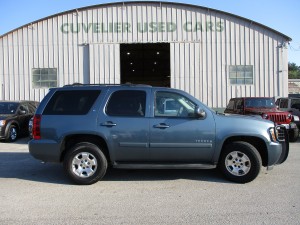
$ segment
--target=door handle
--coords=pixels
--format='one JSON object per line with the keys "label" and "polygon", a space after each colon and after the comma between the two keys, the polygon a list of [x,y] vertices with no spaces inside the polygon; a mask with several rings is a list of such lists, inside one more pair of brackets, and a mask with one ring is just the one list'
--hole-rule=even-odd
{"label": "door handle", "polygon": [[112,127],[117,125],[118,124],[111,122],[113,121],[107,121],[105,122],[100,124],[101,126]]}
{"label": "door handle", "polygon": [[154,128],[165,129],[170,127],[170,126],[164,123],[159,123],[161,124],[154,125]]}

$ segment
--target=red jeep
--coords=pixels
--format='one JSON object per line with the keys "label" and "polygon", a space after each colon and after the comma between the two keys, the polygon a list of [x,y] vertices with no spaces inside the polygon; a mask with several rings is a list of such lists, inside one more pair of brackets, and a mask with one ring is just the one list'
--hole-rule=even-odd
{"label": "red jeep", "polygon": [[225,113],[233,114],[252,115],[260,115],[263,119],[267,119],[272,121],[276,124],[285,126],[289,133],[289,141],[293,142],[297,141],[298,136],[299,132],[297,125],[293,121],[293,117],[291,113],[278,110],[273,98],[267,97],[243,97],[239,98],[231,98],[224,112]]}

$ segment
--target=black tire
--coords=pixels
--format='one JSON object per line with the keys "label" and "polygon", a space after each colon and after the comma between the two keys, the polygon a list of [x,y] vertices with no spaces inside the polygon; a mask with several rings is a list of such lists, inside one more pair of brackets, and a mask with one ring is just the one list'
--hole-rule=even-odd
{"label": "black tire", "polygon": [[298,138],[299,134],[299,130],[296,126],[296,128],[292,129],[289,130],[289,142],[296,142]]}
{"label": "black tire", "polygon": [[220,159],[219,164],[219,168],[226,178],[234,182],[239,183],[247,183],[253,181],[258,175],[262,166],[262,160],[260,155],[256,148],[252,145],[246,142],[240,141],[236,141],[238,142],[233,142],[227,145],[223,150]]}
{"label": "black tire", "polygon": [[16,126],[15,125],[11,125],[8,130],[7,139],[8,142],[15,142],[17,140],[18,136],[18,130]]}
{"label": "black tire", "polygon": [[107,160],[105,156],[99,147],[91,143],[86,142],[82,142],[77,144],[68,151],[65,156],[63,164],[64,164],[64,168],[66,172],[73,182],[82,185],[87,185],[95,183],[101,179],[105,175],[107,168]]}

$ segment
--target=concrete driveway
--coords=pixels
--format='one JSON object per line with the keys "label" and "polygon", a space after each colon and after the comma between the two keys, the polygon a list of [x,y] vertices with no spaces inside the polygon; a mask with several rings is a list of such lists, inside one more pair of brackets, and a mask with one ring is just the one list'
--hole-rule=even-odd
{"label": "concrete driveway", "polygon": [[285,163],[275,167],[270,172],[263,169],[258,178],[249,184],[240,184],[232,183],[223,178],[216,170],[120,170],[110,169],[102,181],[90,186],[80,186],[72,184],[67,178],[61,164],[42,164],[29,155],[27,144],[28,138],[24,138],[15,143],[6,143],[0,142],[0,224],[140,224],[255,224],[300,224],[300,142],[292,143],[289,157]]}

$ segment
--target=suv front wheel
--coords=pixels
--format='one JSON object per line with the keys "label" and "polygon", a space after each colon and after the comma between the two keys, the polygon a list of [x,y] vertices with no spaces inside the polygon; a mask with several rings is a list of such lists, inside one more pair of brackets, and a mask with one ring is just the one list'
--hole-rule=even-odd
{"label": "suv front wheel", "polygon": [[91,143],[86,142],[82,142],[77,144],[73,147],[67,152],[63,162],[65,170],[68,175],[71,179],[73,181],[78,184],[87,185],[95,183],[101,179],[105,175],[107,167],[107,161],[105,156],[99,147]]}
{"label": "suv front wheel", "polygon": [[219,167],[222,173],[230,180],[239,183],[245,183],[250,182],[255,179],[258,175],[260,171],[262,164],[262,160],[260,155],[256,148],[250,144],[246,142],[240,141],[236,141],[238,142],[233,142],[227,145],[223,151],[219,163]]}

